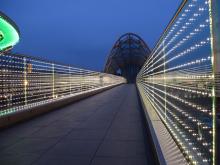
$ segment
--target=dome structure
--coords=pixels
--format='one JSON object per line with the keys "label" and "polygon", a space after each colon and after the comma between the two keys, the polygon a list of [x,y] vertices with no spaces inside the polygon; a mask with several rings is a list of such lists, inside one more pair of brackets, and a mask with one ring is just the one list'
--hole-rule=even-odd
{"label": "dome structure", "polygon": [[150,50],[146,43],[137,35],[132,33],[128,33],[123,35],[116,41],[108,57],[105,67],[104,72],[125,77],[126,78],[128,83],[134,83],[136,79],[136,76],[148,57],[151,51]]}

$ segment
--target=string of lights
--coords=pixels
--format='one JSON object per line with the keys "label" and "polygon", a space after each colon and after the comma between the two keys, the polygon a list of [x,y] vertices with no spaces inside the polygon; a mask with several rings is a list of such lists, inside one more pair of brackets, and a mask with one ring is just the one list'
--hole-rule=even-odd
{"label": "string of lights", "polygon": [[180,148],[183,154],[190,164],[215,164],[215,107],[214,100],[216,96],[215,91],[214,84],[220,81],[215,76],[213,69],[212,39],[211,32],[212,24],[210,12],[211,0],[186,0],[183,5],[167,28],[137,76],[137,85],[141,95],[144,99],[144,104],[151,104],[153,108],[151,110],[156,112],[163,122],[173,137]]}
{"label": "string of lights", "polygon": [[22,55],[2,53],[0,57],[0,117],[3,117],[8,114],[23,110],[27,110],[32,107],[55,101],[64,98],[73,96],[78,94],[105,87],[125,83],[125,79],[121,77],[103,73],[82,69],[50,62],[32,57]]}

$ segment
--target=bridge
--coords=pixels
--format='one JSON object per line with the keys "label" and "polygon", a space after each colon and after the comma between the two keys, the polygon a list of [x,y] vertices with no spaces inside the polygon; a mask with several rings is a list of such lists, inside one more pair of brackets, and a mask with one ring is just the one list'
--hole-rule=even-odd
{"label": "bridge", "polygon": [[78,68],[48,60],[17,53],[13,53],[13,46],[19,42],[20,33],[18,28],[14,22],[4,14],[0,12],[0,142],[0,165],[25,165],[71,164],[82,165],[149,165],[159,164],[163,165],[192,164],[217,165],[220,161],[219,151],[220,147],[220,139],[218,135],[220,130],[219,86],[220,54],[219,10],[220,4],[219,0],[184,0],[153,49],[151,51],[141,37],[132,33],[128,33],[119,38],[114,45],[107,59],[104,72],[99,72]]}

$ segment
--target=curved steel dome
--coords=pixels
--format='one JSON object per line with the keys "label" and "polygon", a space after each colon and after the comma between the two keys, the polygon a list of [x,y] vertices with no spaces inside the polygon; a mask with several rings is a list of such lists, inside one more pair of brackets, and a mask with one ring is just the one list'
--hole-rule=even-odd
{"label": "curved steel dome", "polygon": [[128,83],[134,83],[136,79],[136,77],[139,71],[143,65],[150,53],[151,52],[149,48],[145,42],[137,35],[132,33],[128,33],[123,35],[116,41],[116,42],[111,51],[109,56],[108,57],[105,67],[104,72],[116,75],[120,75],[126,78]]}

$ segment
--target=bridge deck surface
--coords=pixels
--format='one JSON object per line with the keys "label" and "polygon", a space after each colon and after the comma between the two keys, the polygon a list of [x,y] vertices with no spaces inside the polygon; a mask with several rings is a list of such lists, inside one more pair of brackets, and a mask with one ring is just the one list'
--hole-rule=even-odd
{"label": "bridge deck surface", "polygon": [[148,134],[146,133],[140,110],[135,85],[122,85],[112,89],[52,112],[17,125],[2,131],[0,134],[0,165],[27,165],[31,164],[44,165],[59,165],[63,164],[80,165],[143,165],[154,164],[151,147],[148,143]]}

